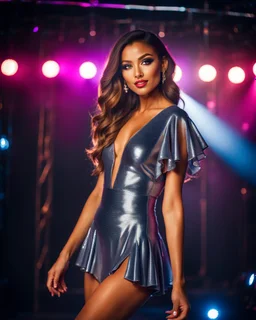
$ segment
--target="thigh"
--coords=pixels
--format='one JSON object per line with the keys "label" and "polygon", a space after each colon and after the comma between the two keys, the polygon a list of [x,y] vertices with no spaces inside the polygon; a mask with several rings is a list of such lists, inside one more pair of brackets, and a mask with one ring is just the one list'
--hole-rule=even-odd
{"label": "thigh", "polygon": [[85,272],[84,277],[84,293],[85,303],[87,302],[97,288],[100,284],[99,282],[92,274]]}
{"label": "thigh", "polygon": [[123,320],[127,319],[141,306],[148,300],[153,290],[149,288],[143,287],[138,284],[125,279],[124,276],[128,260],[128,258],[126,258],[118,269],[113,274],[108,276],[97,288],[77,316],[75,320],[113,320],[111,319],[119,320]]}

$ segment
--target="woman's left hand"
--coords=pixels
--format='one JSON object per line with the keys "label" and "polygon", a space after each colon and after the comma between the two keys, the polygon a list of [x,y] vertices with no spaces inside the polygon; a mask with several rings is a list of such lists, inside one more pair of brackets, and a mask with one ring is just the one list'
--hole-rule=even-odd
{"label": "woman's left hand", "polygon": [[165,312],[169,315],[165,318],[167,319],[175,319],[177,320],[186,319],[188,313],[191,308],[187,297],[183,287],[179,286],[180,287],[173,287],[171,297],[171,301],[172,299],[173,306],[172,310]]}

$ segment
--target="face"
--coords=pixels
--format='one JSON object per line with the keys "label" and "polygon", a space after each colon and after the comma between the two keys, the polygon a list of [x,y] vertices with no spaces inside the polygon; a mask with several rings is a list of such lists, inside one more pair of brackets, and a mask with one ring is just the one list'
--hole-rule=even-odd
{"label": "face", "polygon": [[134,42],[134,43],[125,47],[122,53],[121,60],[122,71],[122,75],[130,90],[141,96],[145,96],[151,93],[156,89],[160,82],[161,78],[161,71],[166,70],[167,68],[167,60],[160,61],[154,49],[150,46],[145,43],[141,42]]}

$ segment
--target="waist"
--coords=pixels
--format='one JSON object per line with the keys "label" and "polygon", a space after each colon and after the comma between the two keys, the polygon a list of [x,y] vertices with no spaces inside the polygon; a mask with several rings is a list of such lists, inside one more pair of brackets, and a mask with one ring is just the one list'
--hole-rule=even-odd
{"label": "waist", "polygon": [[133,213],[131,214],[146,212],[154,212],[156,207],[157,199],[156,197],[146,195],[138,194],[134,192],[126,190],[112,189],[108,188],[104,188],[100,205],[98,209],[104,209],[105,212],[114,211],[126,213]]}
{"label": "waist", "polygon": [[100,205],[97,211],[94,219],[98,229],[101,230],[112,230],[113,233],[119,234],[118,230],[127,228],[131,229],[138,228],[143,232],[151,234],[157,232],[157,228],[156,208],[157,198],[152,196],[138,194],[127,190],[123,190],[104,188]]}

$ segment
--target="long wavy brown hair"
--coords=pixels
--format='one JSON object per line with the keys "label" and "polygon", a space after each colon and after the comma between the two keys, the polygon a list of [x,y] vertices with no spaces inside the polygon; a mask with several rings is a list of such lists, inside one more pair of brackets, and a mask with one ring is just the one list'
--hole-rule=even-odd
{"label": "long wavy brown hair", "polygon": [[88,157],[91,160],[95,167],[91,174],[92,176],[100,174],[104,169],[102,158],[102,153],[103,149],[113,143],[121,127],[131,118],[133,114],[139,107],[139,97],[131,90],[126,94],[123,89],[124,85],[124,80],[122,76],[121,61],[122,52],[125,47],[135,42],[143,42],[153,47],[161,62],[164,56],[168,61],[168,67],[166,71],[166,80],[163,85],[161,80],[158,87],[167,99],[178,105],[180,99],[185,106],[184,100],[180,96],[180,90],[173,78],[176,64],[163,43],[154,33],[142,30],[134,30],[123,35],[115,44],[110,52],[106,66],[100,81],[97,107],[94,115],[91,115],[91,136],[93,146],[89,149],[84,149]]}

